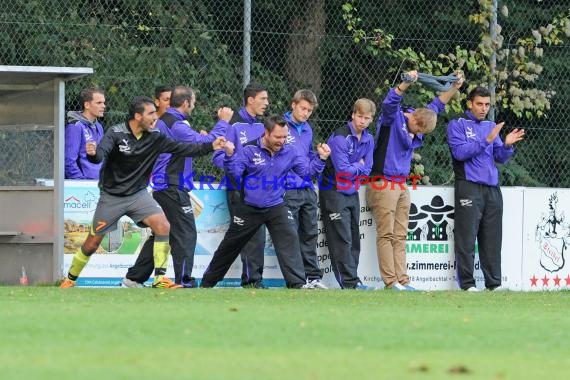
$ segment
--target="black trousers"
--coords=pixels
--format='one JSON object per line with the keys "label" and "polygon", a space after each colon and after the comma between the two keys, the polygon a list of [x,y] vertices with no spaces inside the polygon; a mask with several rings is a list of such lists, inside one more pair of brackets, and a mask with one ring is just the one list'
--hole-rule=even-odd
{"label": "black trousers", "polygon": [[460,288],[465,290],[476,285],[473,275],[474,269],[475,243],[477,239],[480,262],[485,281],[486,288],[492,289],[501,285],[501,258],[503,201],[501,192],[499,187],[493,187],[458,179],[455,184],[455,220],[454,235],[455,253],[458,266],[458,278]]}
{"label": "black trousers", "polygon": [[322,220],[325,228],[325,234],[327,241],[328,250],[331,258],[332,267],[335,277],[341,288],[354,288],[361,282],[357,274],[357,270],[359,262],[360,248],[359,220],[360,214],[360,206],[358,193],[347,195],[334,190],[320,190],[319,196]]}
{"label": "black trousers", "polygon": [[[261,283],[262,281],[264,264],[264,254],[266,235],[265,229],[262,225],[249,240],[247,240],[240,254],[242,263],[241,285],[244,286],[251,284]],[[241,199],[241,194],[239,191],[227,190],[227,200],[229,213],[232,220],[235,214],[235,210],[240,207],[243,203]]]}
{"label": "black trousers", "polygon": [[306,283],[305,274],[293,217],[285,204],[275,206],[267,208],[257,208],[242,204],[234,209],[234,214],[230,226],[218,248],[215,252],[211,261],[203,276],[201,287],[214,287],[225,275],[239,254],[250,239],[265,225],[269,231],[274,244],[279,264],[287,287],[292,288],[299,288]]}
{"label": "black trousers", "polygon": [[305,270],[305,273],[308,280],[322,279],[322,272],[319,267],[317,255],[318,226],[317,221],[318,214],[317,197],[316,192],[310,188],[297,189],[287,190],[284,197],[285,202],[290,210],[295,221],[301,253]]}
{"label": "black trousers", "polygon": [[[163,190],[153,192],[153,197],[161,206],[170,224],[169,242],[170,244],[176,283],[189,282],[194,264],[194,255],[197,239],[197,233],[194,215],[190,197],[187,191],[178,189],[178,186],[170,186]],[[128,270],[126,278],[136,282],[143,283],[148,280],[154,269],[153,249],[154,237],[151,235],[144,244],[134,265]]]}

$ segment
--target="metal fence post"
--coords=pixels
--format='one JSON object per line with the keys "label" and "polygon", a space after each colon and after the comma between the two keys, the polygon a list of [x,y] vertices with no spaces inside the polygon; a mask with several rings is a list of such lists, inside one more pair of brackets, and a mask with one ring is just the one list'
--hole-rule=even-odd
{"label": "metal fence post", "polygon": [[244,0],[244,10],[243,33],[243,87],[245,88],[250,81],[251,61],[251,0]]}
{"label": "metal fence post", "polygon": [[491,15],[490,30],[491,45],[493,50],[490,59],[489,63],[490,71],[490,75],[489,90],[491,94],[491,105],[488,116],[489,119],[495,121],[496,99],[496,86],[497,82],[496,80],[497,74],[496,70],[497,60],[496,47],[495,43],[497,36],[497,22],[498,0],[493,0],[492,3]]}

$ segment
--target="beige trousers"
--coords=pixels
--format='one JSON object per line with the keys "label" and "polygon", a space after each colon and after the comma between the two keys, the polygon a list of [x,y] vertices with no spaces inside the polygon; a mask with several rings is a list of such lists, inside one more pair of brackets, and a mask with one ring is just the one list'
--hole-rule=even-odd
{"label": "beige trousers", "polygon": [[386,287],[390,287],[397,282],[406,286],[410,281],[407,274],[406,259],[406,240],[407,236],[410,206],[411,202],[409,190],[406,184],[391,182],[385,179],[381,179],[367,185],[366,194],[368,205],[371,209],[377,228],[376,244],[380,273]]}

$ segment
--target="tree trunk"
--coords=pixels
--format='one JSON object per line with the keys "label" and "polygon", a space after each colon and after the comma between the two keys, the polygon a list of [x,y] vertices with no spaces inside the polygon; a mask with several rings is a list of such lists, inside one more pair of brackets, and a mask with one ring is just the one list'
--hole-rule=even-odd
{"label": "tree trunk", "polygon": [[303,11],[298,13],[291,21],[290,34],[288,41],[286,68],[286,72],[289,83],[297,89],[304,88],[310,88],[318,97],[321,87],[321,67],[318,55],[318,49],[324,38],[325,28],[325,17],[324,0],[305,0],[300,7]]}

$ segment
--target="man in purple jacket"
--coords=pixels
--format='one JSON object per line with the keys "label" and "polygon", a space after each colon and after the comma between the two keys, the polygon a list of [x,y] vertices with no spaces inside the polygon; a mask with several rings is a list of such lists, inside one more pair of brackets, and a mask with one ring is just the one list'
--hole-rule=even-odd
{"label": "man in purple jacket", "polygon": [[264,120],[264,135],[243,147],[240,152],[233,153],[226,142],[224,165],[234,178],[242,178],[242,201],[235,207],[230,226],[205,272],[200,286],[206,288],[214,287],[223,278],[242,249],[260,227],[267,226],[275,247],[277,257],[287,288],[314,288],[305,280],[305,272],[299,246],[296,227],[292,216],[283,199],[288,173],[292,170],[301,177],[316,175],[322,171],[330,152],[326,146],[321,145],[317,146],[318,154],[308,164],[294,147],[285,143],[289,133],[286,120],[279,116],[273,116]]}
{"label": "man in purple jacket", "polygon": [[[401,104],[404,94],[413,82],[404,81],[394,88],[390,89],[382,104],[381,115],[378,120],[375,140],[374,161],[371,172],[372,181],[367,186],[367,201],[376,223],[377,233],[376,244],[381,277],[387,289],[400,290],[416,290],[409,285],[410,281],[406,266],[406,240],[411,200],[406,181],[409,176],[413,150],[422,146],[424,135],[433,131],[436,125],[437,114],[444,111],[445,106],[465,81],[461,73],[458,81],[452,84],[450,88],[431,101],[425,108],[416,109],[404,109]],[[418,77],[417,71],[410,71],[407,76],[415,82]]]}
{"label": "man in purple jacket", "polygon": [[360,251],[360,238],[359,227],[360,207],[359,194],[360,178],[368,176],[372,166],[372,155],[374,144],[373,137],[366,131],[372,121],[376,111],[376,106],[371,100],[363,98],[357,100],[353,106],[352,119],[348,124],[335,130],[328,140],[331,153],[326,165],[319,190],[320,207],[333,271],[336,279],[342,289],[369,289],[362,283],[357,273]]}
{"label": "man in purple jacket", "polygon": [[85,147],[87,142],[95,141],[98,145],[104,134],[104,130],[98,119],[104,116],[105,106],[105,96],[103,91],[97,88],[86,88],[81,91],[80,96],[80,101],[83,106],[83,112],[71,111],[67,113],[68,121],[65,130],[65,179],[99,179],[99,173],[102,163],[93,163],[88,160]]}
{"label": "man in purple jacket", "polygon": [[486,88],[476,87],[468,94],[466,115],[449,122],[447,131],[449,147],[452,155],[455,178],[455,218],[454,239],[455,251],[458,267],[458,278],[460,289],[472,292],[478,292],[473,274],[474,270],[475,242],[477,240],[482,271],[485,279],[485,287],[491,291],[501,286],[502,211],[503,207],[502,197],[499,185],[498,170],[494,162],[505,164],[514,153],[514,144],[523,139],[524,129],[515,129],[507,134],[503,143],[499,135],[504,124],[486,120],[490,107],[490,93]]}
{"label": "man in purple jacket", "polygon": [[[244,88],[244,105],[233,117],[225,137],[234,144],[236,152],[240,152],[243,146],[250,142],[255,141],[264,134],[264,126],[258,117],[263,116],[269,104],[268,93],[266,87],[258,83],[252,82]],[[242,268],[241,283],[242,287],[265,288],[263,281],[264,252],[266,236],[263,225],[245,245],[241,253]],[[213,156],[213,164],[225,171],[226,177],[232,184],[232,188],[227,190],[227,199],[230,218],[233,218],[235,209],[242,202],[239,189],[236,185],[236,179],[231,176],[224,166],[225,152],[216,152]]]}
{"label": "man in purple jacket", "polygon": [[[287,188],[284,199],[293,216],[297,229],[299,242],[304,265],[307,281],[314,289],[328,289],[321,281],[322,273],[318,263],[317,250],[318,229],[317,218],[318,205],[316,192],[311,178],[301,178],[291,170],[287,182]],[[308,120],[317,105],[316,95],[310,90],[304,89],[296,92],[293,97],[290,111],[285,113],[284,117],[288,124],[289,132],[287,143],[293,145],[299,152],[302,157],[306,160],[307,164],[315,157],[316,153],[313,148],[313,132]]]}
{"label": "man in purple jacket", "polygon": [[[197,235],[194,213],[189,194],[193,186],[192,157],[161,153],[154,166],[150,184],[153,189],[153,197],[162,208],[171,226],[169,239],[175,277],[175,283],[185,288],[194,288],[196,284],[192,274]],[[218,110],[219,120],[209,134],[204,135],[195,131],[190,125],[187,119],[191,114],[195,106],[196,98],[194,91],[188,86],[175,86],[170,97],[170,108],[157,120],[156,127],[163,133],[175,141],[198,144],[211,143],[219,136],[224,136],[234,111],[224,106]],[[144,282],[150,277],[154,268],[153,257],[154,236],[150,236],[145,243],[134,265],[130,268],[122,282],[123,287],[142,287]]]}

